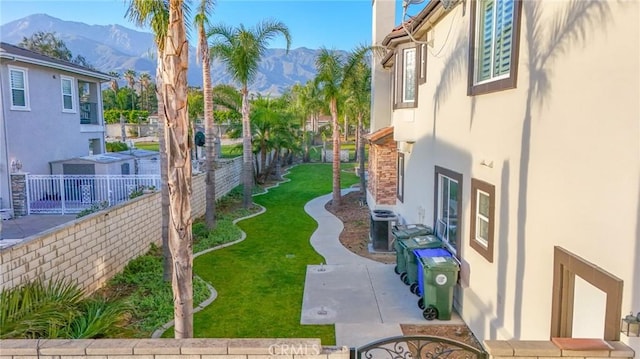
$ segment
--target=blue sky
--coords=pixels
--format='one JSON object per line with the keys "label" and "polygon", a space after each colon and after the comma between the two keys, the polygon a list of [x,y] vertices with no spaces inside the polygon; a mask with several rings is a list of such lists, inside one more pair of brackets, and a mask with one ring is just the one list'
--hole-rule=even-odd
{"label": "blue sky", "polygon": [[[303,47],[314,48],[325,47],[346,50],[350,50],[359,44],[371,44],[371,0],[218,0],[212,19],[213,23],[223,23],[234,26],[241,23],[250,27],[262,19],[271,18],[282,21],[289,27],[292,37],[292,48]],[[3,24],[36,13],[43,13],[65,20],[82,22],[92,25],[103,25],[116,24],[135,29],[136,27],[123,18],[128,1],[118,0],[0,0],[0,23]],[[284,40],[273,41],[270,47],[284,47]],[[395,12],[400,12],[400,2]]]}

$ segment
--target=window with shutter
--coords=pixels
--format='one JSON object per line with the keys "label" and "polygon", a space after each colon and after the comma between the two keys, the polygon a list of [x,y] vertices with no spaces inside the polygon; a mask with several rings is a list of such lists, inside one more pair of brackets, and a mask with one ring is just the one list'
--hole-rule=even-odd
{"label": "window with shutter", "polygon": [[11,104],[11,110],[29,110],[29,104],[27,80],[27,70],[25,69],[13,67],[9,67],[10,76]]}
{"label": "window with shutter", "polygon": [[516,87],[520,17],[521,5],[520,0],[475,0],[470,32],[473,40],[470,44],[469,94],[473,95],[507,89]]}

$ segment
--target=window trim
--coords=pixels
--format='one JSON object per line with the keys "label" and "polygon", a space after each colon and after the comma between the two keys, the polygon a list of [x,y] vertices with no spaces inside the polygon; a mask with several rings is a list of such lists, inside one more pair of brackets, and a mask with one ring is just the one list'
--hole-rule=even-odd
{"label": "window trim", "polygon": [[467,95],[472,96],[479,95],[516,88],[517,84],[519,56],[521,22],[522,0],[514,0],[512,41],[510,71],[508,76],[503,76],[486,80],[480,83],[476,83],[475,79],[476,71],[476,53],[478,42],[476,38],[477,26],[477,12],[479,8],[478,3],[483,0],[472,0],[471,9],[469,44],[468,81]]}
{"label": "window trim", "polygon": [[[471,180],[471,218],[470,242],[470,246],[486,259],[489,263],[493,263],[494,246],[495,212],[495,186],[483,181],[473,178]],[[489,224],[488,237],[486,245],[479,240],[476,235],[477,231],[478,209],[478,196],[481,192],[487,194],[489,198],[489,213],[488,222]]]}
{"label": "window trim", "polygon": [[418,59],[419,68],[418,73],[418,84],[422,84],[426,83],[427,73],[427,55],[428,53],[427,44],[421,43],[423,44],[419,44]]}
{"label": "window trim", "polygon": [[[67,113],[77,113],[76,97],[75,82],[73,77],[66,76],[64,75],[60,75],[61,94],[62,104],[62,112]],[[71,94],[65,94],[64,91],[64,84],[63,86],[64,81],[70,81],[71,84],[70,88],[71,90]],[[71,96],[71,109],[65,108],[65,101],[64,103],[65,96]]]}
{"label": "window trim", "polygon": [[606,293],[605,320],[603,339],[609,341],[620,341],[620,319],[622,315],[622,305],[623,281],[610,273],[561,247],[555,245],[554,251],[552,301],[550,337],[571,337],[572,333],[575,281],[575,277],[579,276],[588,283]]}
{"label": "window trim", "polygon": [[[418,75],[419,77],[418,68],[418,49],[414,46],[406,46],[402,47],[396,48],[394,56],[394,75],[393,84],[394,88],[393,99],[393,109],[414,108],[418,106],[418,88],[419,82]],[[403,101],[404,93],[404,80],[405,74],[404,70],[405,64],[405,50],[410,50],[413,49],[415,54],[414,65],[414,101]]]}
{"label": "window trim", "polygon": [[[19,111],[31,111],[30,106],[29,92],[28,79],[28,69],[26,68],[9,65],[8,67],[9,75],[8,77],[10,94],[10,110]],[[13,93],[14,87],[12,86],[11,75],[12,70],[13,71],[21,72],[23,77],[24,89],[16,89],[21,90],[24,92],[25,106],[18,106],[13,103]]]}
{"label": "window trim", "polygon": [[397,188],[396,195],[397,193],[397,198],[400,202],[404,202],[405,176],[405,153],[401,152],[398,152],[397,161],[397,172],[398,170],[397,179]]}
{"label": "window trim", "polygon": [[[457,223],[457,228],[455,242],[455,253],[453,253],[456,258],[460,259],[461,245],[461,234],[463,226],[462,206],[463,176],[462,174],[439,166],[435,166],[434,180],[434,219],[433,228],[437,229],[439,210],[438,212],[439,204],[439,197],[440,185],[439,176],[444,176],[450,178],[458,183],[457,200],[457,206],[456,210],[458,214]],[[450,245],[444,241],[443,242],[448,248]]]}

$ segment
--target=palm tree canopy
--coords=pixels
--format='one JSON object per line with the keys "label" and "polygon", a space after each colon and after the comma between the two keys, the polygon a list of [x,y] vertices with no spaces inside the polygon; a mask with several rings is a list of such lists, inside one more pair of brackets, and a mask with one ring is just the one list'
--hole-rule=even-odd
{"label": "palm tree canopy", "polygon": [[321,90],[323,96],[327,102],[338,97],[340,93],[340,89],[342,85],[343,77],[343,69],[344,65],[343,60],[339,53],[334,50],[329,50],[325,48],[321,48],[319,53],[316,58],[316,64],[317,74],[315,80],[317,85]]}
{"label": "palm tree canopy", "polygon": [[219,25],[211,27],[207,33],[208,37],[213,39],[211,50],[212,56],[220,59],[225,64],[233,79],[241,84],[245,89],[248,84],[254,80],[258,70],[259,61],[266,51],[268,42],[273,39],[278,35],[282,35],[285,39],[287,44],[286,47],[287,53],[291,44],[291,38],[288,27],[283,22],[272,20],[264,20],[252,28],[246,28],[242,23],[238,28],[234,28],[224,25]]}

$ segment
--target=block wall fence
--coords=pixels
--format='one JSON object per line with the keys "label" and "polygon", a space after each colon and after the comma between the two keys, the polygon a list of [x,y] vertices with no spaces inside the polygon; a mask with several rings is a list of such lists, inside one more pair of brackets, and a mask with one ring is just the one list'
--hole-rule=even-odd
{"label": "block wall fence", "polygon": [[[26,239],[17,245],[0,250],[0,290],[12,288],[40,277],[46,279],[65,278],[76,283],[88,293],[97,290],[109,279],[122,270],[131,259],[147,252],[152,243],[159,245],[161,241],[161,193],[155,192],[70,222]],[[216,170],[216,197],[220,198],[240,184],[242,157],[231,160],[221,160]],[[194,218],[204,215],[205,209],[205,174],[197,174],[192,179],[192,214]]]}

